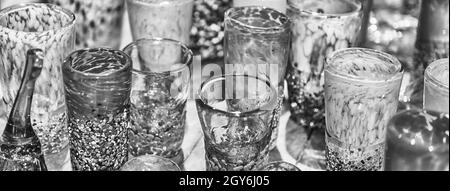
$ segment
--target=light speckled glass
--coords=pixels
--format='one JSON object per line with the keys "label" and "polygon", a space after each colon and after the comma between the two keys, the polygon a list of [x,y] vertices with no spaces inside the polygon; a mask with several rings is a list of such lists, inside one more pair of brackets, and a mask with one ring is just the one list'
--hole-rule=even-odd
{"label": "light speckled glass", "polygon": [[69,11],[53,5],[45,4],[22,4],[13,6],[0,10],[0,17],[0,126],[4,128],[4,123],[9,113],[18,90],[21,80],[21,75],[24,71],[26,51],[33,48],[43,49],[44,53],[44,64],[41,75],[37,80],[33,100],[31,112],[31,118],[33,126],[42,144],[43,151],[46,155],[46,159],[55,163],[48,163],[49,169],[60,169],[62,161],[66,158],[67,154],[68,137],[66,119],[66,110],[62,78],[61,67],[64,57],[70,54],[74,50],[75,34],[75,15]]}
{"label": "light speckled glass", "polygon": [[79,49],[87,48],[108,47],[117,49],[120,48],[123,15],[125,7],[125,0],[49,0],[49,2],[57,5],[74,12],[77,18],[76,27],[76,48]]}
{"label": "light speckled glass", "polygon": [[387,126],[389,120],[397,111],[399,93],[403,75],[402,67],[399,61],[390,55],[382,52],[370,49],[354,48],[340,50],[334,53],[328,58],[325,70],[325,101],[326,123],[326,162],[328,170],[337,171],[375,171],[384,170],[385,142]]}

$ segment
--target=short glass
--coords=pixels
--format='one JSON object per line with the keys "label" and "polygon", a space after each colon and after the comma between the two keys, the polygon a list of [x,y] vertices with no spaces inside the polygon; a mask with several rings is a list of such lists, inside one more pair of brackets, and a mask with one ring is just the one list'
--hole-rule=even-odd
{"label": "short glass", "polygon": [[200,96],[196,101],[197,109],[204,135],[206,155],[206,166],[208,171],[247,171],[256,170],[268,163],[269,146],[272,130],[271,124],[274,119],[273,113],[277,103],[277,95],[275,87],[269,82],[258,78],[246,75],[224,75],[226,76],[214,77],[203,83],[198,95]]}
{"label": "short glass", "polygon": [[397,111],[399,93],[403,75],[403,71],[401,63],[394,57],[385,53],[371,49],[355,48],[350,48],[338,51],[332,54],[327,60],[325,71],[325,99],[326,121],[326,158],[327,170],[338,171],[357,171],[361,170],[366,171],[375,171],[384,170],[385,152],[385,142],[387,126],[389,120]]}
{"label": "short glass", "polygon": [[64,61],[63,65],[64,83],[65,87],[68,116],[68,122],[70,137],[70,145],[72,168],[76,171],[93,171],[118,170],[128,159],[128,134],[130,115],[131,70],[132,68],[130,57],[121,51],[111,49],[97,48],[95,49],[85,49],[74,52]]}
{"label": "short glass", "polygon": [[123,51],[130,56],[133,62],[133,71],[131,101],[131,130],[129,131],[130,147],[130,153],[133,157],[147,154],[156,155],[171,159],[181,166],[184,160],[184,155],[181,148],[184,136],[186,117],[186,104],[190,94],[190,69],[193,59],[193,54],[187,46],[178,41],[167,39],[142,39],[128,45]]}
{"label": "short glass", "polygon": [[33,127],[41,142],[49,170],[61,170],[68,157],[68,138],[64,89],[61,68],[64,58],[70,54],[74,49],[75,37],[75,15],[69,11],[54,5],[53,4],[26,4],[14,5],[0,10],[0,101],[0,126],[3,128],[18,90],[24,70],[26,52],[30,49],[36,48],[44,50],[44,65],[40,77],[37,79],[36,84],[31,111],[31,118]]}
{"label": "short glass", "polygon": [[276,162],[272,162],[262,167],[259,171],[301,171],[298,167],[290,163],[289,163],[282,161],[278,161]]}
{"label": "short glass", "polygon": [[387,140],[386,163],[386,171],[449,171],[449,116],[448,114],[431,111],[419,110],[407,110],[399,113],[392,117],[388,125]]}
{"label": "short glass", "polygon": [[76,49],[106,47],[118,49],[121,42],[121,32],[124,9],[125,9],[125,0],[52,0],[48,1],[52,3],[72,11],[76,14],[77,18],[76,25],[77,34],[76,39]]}
{"label": "short glass", "polygon": [[445,59],[441,59],[434,62],[430,64],[427,68],[425,72],[424,83],[424,109],[429,110],[445,113],[449,113],[449,58]]}
{"label": "short glass", "polygon": [[189,44],[193,12],[194,0],[127,0],[127,5],[133,39],[136,40],[143,38],[167,38],[176,40],[186,44]]}
{"label": "short glass", "polygon": [[126,163],[122,166],[121,171],[182,171],[178,165],[173,161],[169,159],[154,155],[144,155],[142,156],[136,157],[131,159]]}
{"label": "short glass", "polygon": [[277,85],[278,103],[276,110],[274,112],[275,119],[271,125],[273,130],[271,142],[271,149],[275,148],[278,131],[279,120],[282,108],[284,96],[284,77],[289,57],[290,47],[291,33],[289,29],[291,23],[288,17],[284,14],[273,9],[256,6],[250,6],[246,7],[237,7],[229,9],[225,14],[225,41],[224,45],[225,61],[225,74],[246,74],[263,78],[268,79],[273,83]]}

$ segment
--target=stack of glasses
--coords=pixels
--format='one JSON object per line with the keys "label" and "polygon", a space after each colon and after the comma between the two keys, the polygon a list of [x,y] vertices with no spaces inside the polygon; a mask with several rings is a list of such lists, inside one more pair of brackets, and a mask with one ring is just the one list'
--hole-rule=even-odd
{"label": "stack of glasses", "polygon": [[[182,149],[186,127],[187,103],[194,98],[203,136],[207,171],[301,171],[296,166],[282,161],[269,162],[269,152],[276,150],[281,116],[290,114],[292,137],[300,134],[298,140],[287,148],[300,164],[329,171],[384,170],[448,170],[448,64],[448,59],[436,60],[448,56],[448,39],[435,31],[448,32],[448,21],[428,11],[434,9],[448,17],[448,1],[436,0],[422,1],[417,47],[417,55],[427,54],[426,60],[417,60],[413,68],[404,68],[397,58],[383,51],[360,47],[368,44],[373,30],[368,30],[372,0],[234,0],[233,8],[230,1],[223,2],[184,0],[76,0],[72,1],[50,0],[50,4],[31,3],[11,6],[0,10],[0,76],[0,127],[7,126],[0,141],[0,170],[48,170],[62,170],[69,159],[73,170],[82,171],[183,171],[187,153]],[[11,158],[15,139],[21,136],[11,128],[28,129],[26,135],[41,141],[29,156],[38,156],[39,168],[31,168],[18,159]],[[412,89],[423,91],[423,110],[409,110],[398,113],[400,98],[405,88],[402,82],[405,71],[414,74]],[[120,51],[122,20],[127,8],[133,42]],[[30,83],[31,63],[41,74],[35,77],[36,86],[24,92],[22,84]],[[15,109],[27,95],[31,99],[26,111]],[[202,61],[220,60],[218,64],[202,65],[196,62],[195,54],[200,54]],[[18,120],[18,111],[30,113]],[[201,85],[194,82],[199,78],[204,80]],[[422,90],[417,82],[424,83]],[[214,18],[203,18],[210,14]],[[283,113],[285,106],[289,112]]]}

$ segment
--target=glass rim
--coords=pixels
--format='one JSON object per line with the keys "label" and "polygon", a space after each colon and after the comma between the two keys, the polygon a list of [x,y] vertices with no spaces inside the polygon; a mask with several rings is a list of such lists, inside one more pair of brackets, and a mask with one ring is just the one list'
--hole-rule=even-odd
{"label": "glass rim", "polygon": [[194,55],[193,54],[192,50],[185,44],[179,41],[167,38],[161,38],[155,37],[157,38],[142,38],[130,43],[121,50],[131,58],[131,56],[126,52],[132,52],[132,48],[137,47],[139,44],[144,43],[154,43],[159,42],[172,44],[177,45],[181,48],[184,53],[187,54],[187,58],[185,62],[183,62],[183,64],[176,68],[165,71],[160,72],[144,71],[136,69],[132,66],[132,72],[144,75],[153,75],[168,74],[168,75],[175,72],[183,72],[186,67],[189,68],[192,64]]}
{"label": "glass rim", "polygon": [[75,26],[75,25],[77,18],[75,14],[71,11],[62,7],[53,4],[47,3],[19,3],[21,4],[16,4],[5,8],[1,10],[0,11],[0,18],[4,17],[5,16],[10,13],[19,11],[23,9],[27,8],[31,6],[37,6],[41,8],[42,6],[46,6],[50,8],[55,12],[59,12],[66,15],[70,18],[70,22],[69,22],[62,26],[54,29],[50,29],[37,32],[15,30],[0,24],[0,28],[1,30],[5,30],[28,34],[40,34],[45,33],[51,31],[61,31],[69,28]]}
{"label": "glass rim", "polygon": [[[120,50],[118,50],[111,48],[105,47],[101,47],[99,48],[89,48],[81,49],[74,51],[67,56],[64,60],[62,65],[63,69],[66,68],[72,73],[80,75],[85,77],[92,78],[104,78],[111,77],[118,73],[120,73],[126,70],[130,67],[131,67],[132,60],[131,59],[127,54]],[[116,52],[118,53],[126,59],[125,64],[121,68],[116,70],[113,72],[105,74],[89,73],[79,71],[73,68],[71,64],[72,63],[70,59],[75,55],[88,52],[97,52],[99,51]]]}
{"label": "glass rim", "polygon": [[[180,4],[188,3],[192,1],[193,2],[195,1],[193,0],[181,0],[171,1],[167,0],[155,2],[151,2],[140,0],[126,0],[128,4],[129,3],[137,5],[147,5],[145,6],[154,5],[162,5],[167,4],[168,5],[172,5],[173,2],[178,2]],[[166,3],[170,2],[170,4],[168,4]]]}
{"label": "glass rim", "polygon": [[[233,7],[225,11],[224,16],[225,16],[224,21],[225,22],[233,21],[234,22],[239,24],[239,25],[251,30],[272,31],[282,31],[289,30],[291,22],[289,17],[284,13],[272,8],[263,6],[243,6],[239,7]],[[267,10],[278,13],[279,14],[284,18],[286,18],[285,22],[281,23],[280,22],[277,26],[265,27],[260,27],[247,24],[233,17],[232,16],[233,13],[241,9],[246,9],[244,8],[258,9]]]}
{"label": "glass rim", "polygon": [[449,65],[449,59],[447,58],[442,58],[444,59],[439,59],[434,61],[427,67],[425,71],[425,75],[424,79],[425,81],[429,80],[431,83],[432,84],[438,87],[448,91],[449,89],[449,85],[444,84],[444,83],[436,78],[436,76],[431,74],[432,70],[436,68],[434,67],[438,67],[445,64]]}
{"label": "glass rim", "polygon": [[[323,18],[323,19],[327,18],[346,17],[355,17],[362,13],[363,11],[362,3],[359,1],[353,0],[355,1],[344,0],[356,6],[356,9],[353,10],[348,12],[342,13],[321,13],[310,11],[303,10],[298,7],[293,5],[293,3],[289,0],[288,1],[288,11],[289,9],[295,12],[299,13],[304,16],[308,16],[318,18]],[[335,0],[332,1],[335,2]]]}
{"label": "glass rim", "polygon": [[[147,158],[155,158],[160,159],[164,161],[166,161],[170,163],[176,167],[178,171],[182,171],[182,170],[178,164],[171,159],[156,155],[146,154],[144,155],[142,155],[134,157],[130,159],[122,165],[122,167],[126,165],[130,162],[134,160],[136,160],[144,158],[144,159]],[[121,169],[122,171],[122,168]]]}
{"label": "glass rim", "polygon": [[[344,48],[334,52],[326,58],[325,65],[325,72],[335,76],[357,82],[370,83],[374,84],[381,83],[390,82],[398,80],[402,80],[404,71],[404,69],[402,65],[398,59],[392,55],[378,50],[366,48]],[[365,79],[355,75],[350,75],[335,69],[335,67],[329,65],[335,60],[335,58],[341,55],[350,54],[356,52],[369,52],[371,56],[377,58],[382,57],[390,61],[391,64],[396,67],[396,71],[387,79]]]}
{"label": "glass rim", "polygon": [[[276,103],[278,98],[277,94],[277,90],[269,80],[262,79],[258,77],[249,75],[242,74],[236,75],[230,74],[226,74],[228,75],[221,75],[213,77],[203,82],[199,90],[198,91],[198,99],[196,99],[196,102],[200,104],[200,106],[202,106],[219,113],[234,117],[245,117],[254,115],[270,111],[276,108]],[[205,103],[205,102],[202,95],[203,90],[207,87],[211,87],[209,85],[219,81],[223,81],[227,79],[229,77],[245,77],[252,78],[264,83],[265,85],[271,89],[272,93],[272,97],[268,102],[257,108],[249,111],[244,112],[238,111],[233,112],[227,111],[220,109],[214,107],[209,104]],[[262,109],[264,108],[270,108],[268,109]]]}

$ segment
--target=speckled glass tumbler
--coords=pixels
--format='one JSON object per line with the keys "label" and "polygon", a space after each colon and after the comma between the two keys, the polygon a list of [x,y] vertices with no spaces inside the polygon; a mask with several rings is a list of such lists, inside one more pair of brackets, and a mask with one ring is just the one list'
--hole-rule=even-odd
{"label": "speckled glass tumbler", "polygon": [[208,171],[247,171],[256,170],[268,163],[269,146],[272,130],[271,124],[274,119],[273,113],[277,103],[277,95],[275,87],[271,85],[269,81],[262,80],[255,77],[243,75],[226,75],[212,78],[204,82],[199,93],[199,99],[196,100],[197,109],[204,136],[206,155],[206,166]]}
{"label": "speckled glass tumbler", "polygon": [[434,62],[429,65],[425,71],[424,86],[424,109],[434,111],[445,113],[449,114],[449,58],[445,59],[441,59]]}
{"label": "speckled glass tumbler", "polygon": [[291,119],[297,123],[301,128],[305,128],[309,133],[316,130],[323,132],[325,128],[324,86],[324,77],[325,59],[333,52],[337,50],[354,46],[359,35],[362,23],[363,13],[359,1],[347,0],[288,0],[288,15],[292,22],[292,50],[288,66],[286,78],[288,86]]}
{"label": "speckled glass tumbler", "polygon": [[123,15],[125,7],[125,0],[48,0],[50,2],[74,12],[77,16],[76,29],[76,48],[79,49],[87,48],[108,47],[117,49],[120,48]]}
{"label": "speckled glass tumbler", "polygon": [[133,82],[131,96],[131,129],[129,133],[130,145],[130,153],[133,157],[147,154],[156,155],[171,159],[181,166],[184,161],[184,154],[181,147],[184,137],[186,117],[186,104],[189,97],[190,87],[190,69],[193,59],[193,55],[190,49],[185,45],[175,40],[163,39],[142,39],[128,45],[124,50],[131,58],[133,62]]}
{"label": "speckled glass tumbler", "polygon": [[194,2],[194,0],[127,0],[127,5],[133,39],[136,40],[143,38],[165,38],[177,40],[185,44],[190,44],[190,35],[192,24],[192,17]]}
{"label": "speckled glass tumbler", "polygon": [[72,166],[73,170],[80,171],[118,170],[128,159],[128,134],[130,115],[130,100],[132,69],[130,57],[121,51],[110,49],[97,48],[99,49],[85,49],[74,52],[64,61],[63,66],[64,81],[68,115],[68,122],[70,137],[70,149]]}
{"label": "speckled glass tumbler", "polygon": [[398,98],[403,75],[403,70],[400,62],[392,56],[375,50],[358,48],[342,49],[334,53],[328,58],[325,70],[325,93],[326,131],[326,162],[328,170],[337,171],[375,171],[384,170],[385,142],[388,121],[392,116],[396,114],[398,103]]}
{"label": "speckled glass tumbler", "polygon": [[279,120],[281,113],[282,105],[284,97],[284,77],[289,56],[291,35],[289,28],[291,23],[286,15],[273,9],[256,6],[251,6],[247,7],[237,7],[229,9],[225,14],[225,52],[225,74],[244,74],[253,75],[268,79],[274,84],[278,84],[278,104],[274,113],[275,119],[271,125],[273,130],[271,144],[271,149],[275,148],[278,131]]}
{"label": "speckled glass tumbler", "polygon": [[4,127],[4,123],[9,113],[20,84],[25,65],[25,59],[26,51],[33,48],[43,49],[44,53],[44,64],[41,75],[37,80],[33,100],[31,112],[31,118],[33,126],[42,144],[42,149],[46,157],[47,163],[50,170],[59,170],[63,164],[68,152],[68,138],[66,116],[66,110],[61,67],[64,57],[68,55],[73,51],[75,40],[75,15],[69,11],[53,5],[45,4],[22,4],[13,6],[0,10],[0,17],[0,126]]}

